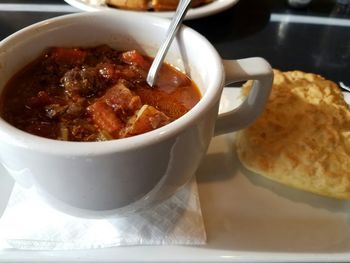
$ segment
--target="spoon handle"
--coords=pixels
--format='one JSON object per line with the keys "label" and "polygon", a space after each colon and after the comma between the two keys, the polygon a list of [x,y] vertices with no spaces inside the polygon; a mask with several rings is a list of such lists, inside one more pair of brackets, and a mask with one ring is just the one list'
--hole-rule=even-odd
{"label": "spoon handle", "polygon": [[173,18],[169,27],[167,31],[166,37],[164,41],[158,51],[151,66],[147,76],[146,80],[149,86],[153,87],[157,77],[158,72],[164,60],[166,54],[177,32],[180,27],[183,20],[189,8],[192,1],[193,0],[180,0],[180,1]]}

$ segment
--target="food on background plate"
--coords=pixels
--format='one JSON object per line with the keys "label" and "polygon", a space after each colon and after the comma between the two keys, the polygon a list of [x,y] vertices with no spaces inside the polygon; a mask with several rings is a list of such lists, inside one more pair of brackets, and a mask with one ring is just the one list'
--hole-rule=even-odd
{"label": "food on background plate", "polygon": [[124,138],[147,132],[163,126],[177,119],[190,110],[200,99],[201,95],[195,84],[187,76],[168,64],[164,64],[159,73],[156,86],[151,89],[146,82],[146,78],[152,59],[139,53],[134,50],[121,52],[104,45],[90,48],[77,48],[55,47],[46,50],[41,56],[18,72],[7,84],[0,98],[0,114],[7,122],[24,131],[47,138],[72,141],[97,141]]}
{"label": "food on background plate", "polygon": [[[268,178],[286,185],[325,196],[342,199],[350,199],[350,107],[344,100],[343,94],[336,84],[318,75],[298,71],[282,72],[274,69],[275,74],[271,96],[262,115],[249,127],[237,133],[236,147],[239,158],[246,168]],[[244,94],[252,86],[250,81],[244,85]]]}
{"label": "food on background plate", "polygon": [[[179,0],[152,0],[150,1],[151,7],[152,9],[156,11],[171,11],[176,10],[177,7],[179,3]],[[212,0],[192,0],[192,4],[191,2],[192,7],[196,7],[212,2]]]}
{"label": "food on background plate", "polygon": [[[176,10],[179,0],[99,0],[98,4],[105,4],[111,7],[115,7],[115,8],[135,10],[144,11],[148,10],[151,11],[172,11]],[[193,0],[192,3],[192,7],[197,7],[211,2],[214,0]],[[84,2],[90,3],[93,0],[84,0]]]}
{"label": "food on background plate", "polygon": [[110,6],[124,9],[141,10],[146,10],[150,8],[149,4],[147,0],[106,0],[106,4]]}

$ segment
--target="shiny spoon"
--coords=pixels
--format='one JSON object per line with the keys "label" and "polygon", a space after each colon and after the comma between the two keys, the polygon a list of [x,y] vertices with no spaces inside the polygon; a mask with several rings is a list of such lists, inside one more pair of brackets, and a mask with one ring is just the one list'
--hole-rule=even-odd
{"label": "shiny spoon", "polygon": [[148,73],[146,80],[149,86],[153,87],[155,83],[157,76],[159,70],[164,60],[166,54],[177,32],[180,27],[183,20],[191,4],[192,0],[180,0],[180,1],[170,25],[167,31],[166,37],[164,41],[160,47],[152,64]]}

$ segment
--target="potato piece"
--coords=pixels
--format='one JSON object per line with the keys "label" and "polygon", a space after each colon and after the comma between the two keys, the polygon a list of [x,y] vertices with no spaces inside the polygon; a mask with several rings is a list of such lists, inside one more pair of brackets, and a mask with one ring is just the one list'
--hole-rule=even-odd
{"label": "potato piece", "polygon": [[170,118],[162,112],[151,106],[147,105],[143,105],[141,109],[133,116],[129,119],[127,125],[125,129],[122,133],[123,133],[122,137],[126,137],[134,135],[140,134],[156,129],[165,125],[170,122]]}
{"label": "potato piece", "polygon": [[149,9],[149,5],[148,0],[108,0],[105,2],[109,5],[111,5],[119,8],[137,10],[145,10]]}

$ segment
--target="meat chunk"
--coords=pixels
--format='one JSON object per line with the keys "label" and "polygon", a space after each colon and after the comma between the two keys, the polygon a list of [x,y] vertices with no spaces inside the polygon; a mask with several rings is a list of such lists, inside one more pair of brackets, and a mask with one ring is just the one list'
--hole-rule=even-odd
{"label": "meat chunk", "polygon": [[47,91],[40,91],[35,95],[37,96],[30,97],[26,102],[26,106],[30,108],[38,108],[43,107],[53,102]]}
{"label": "meat chunk", "polygon": [[117,79],[119,79],[121,75],[119,70],[115,68],[117,66],[111,63],[100,63],[96,65],[96,67],[98,71],[100,76],[107,81],[119,80]]}
{"label": "meat chunk", "polygon": [[120,112],[124,115],[133,115],[135,111],[136,111],[141,108],[142,105],[140,97],[136,95],[126,86],[124,81],[119,81],[118,83],[109,89],[108,89],[106,93],[101,99],[105,101],[107,105],[111,107],[116,111]]}
{"label": "meat chunk", "polygon": [[122,121],[115,113],[112,108],[107,105],[104,101],[99,100],[94,103],[87,108],[88,112],[91,114],[93,122],[94,122],[97,127],[101,130],[107,131],[107,132],[113,136],[113,137],[118,138],[119,134],[119,131],[124,127],[124,123]]}
{"label": "meat chunk", "polygon": [[56,118],[64,114],[66,111],[68,107],[67,105],[54,104],[50,104],[46,106],[45,107],[46,116],[50,118],[51,119]]}
{"label": "meat chunk", "polygon": [[80,68],[76,67],[68,71],[67,71],[61,79],[61,83],[63,86],[67,95],[71,97],[76,95],[84,97],[89,97],[94,95],[101,91],[103,86],[99,79],[99,73],[96,68],[88,67]]}
{"label": "meat chunk", "polygon": [[140,134],[156,129],[165,125],[170,122],[170,118],[162,112],[151,106],[147,105],[143,105],[141,109],[137,111],[135,115],[128,120],[126,128],[122,132],[122,137],[126,137],[134,135]]}
{"label": "meat chunk", "polygon": [[79,117],[83,115],[84,115],[86,106],[87,106],[87,103],[86,99],[82,98],[78,98],[78,99],[73,101],[73,100],[68,101],[68,107],[66,111],[66,114],[72,117]]}
{"label": "meat chunk", "polygon": [[[64,140],[64,136],[68,136],[69,139],[69,137],[74,138],[75,141],[95,141],[97,138],[97,134],[98,128],[93,125],[86,120],[82,120],[76,119],[70,124],[68,130],[68,127],[61,126],[61,136]],[[67,129],[67,131],[64,130]]]}

